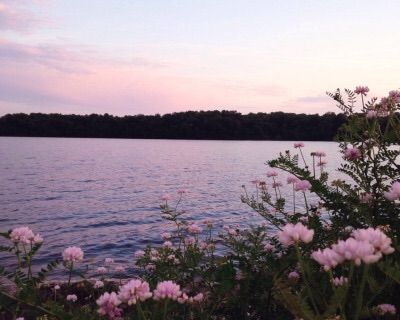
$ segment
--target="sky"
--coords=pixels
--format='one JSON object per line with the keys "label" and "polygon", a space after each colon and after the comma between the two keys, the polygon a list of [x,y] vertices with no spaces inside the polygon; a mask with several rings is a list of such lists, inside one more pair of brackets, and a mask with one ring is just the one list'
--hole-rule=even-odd
{"label": "sky", "polygon": [[301,113],[339,112],[334,103],[324,93],[339,88],[353,88],[358,85],[368,85],[373,96],[384,96],[391,90],[399,88],[400,60],[400,0],[394,0],[229,0],[0,0],[0,114],[30,112],[76,114],[107,113],[116,115],[168,113],[191,110],[236,110],[242,113],[279,111]]}

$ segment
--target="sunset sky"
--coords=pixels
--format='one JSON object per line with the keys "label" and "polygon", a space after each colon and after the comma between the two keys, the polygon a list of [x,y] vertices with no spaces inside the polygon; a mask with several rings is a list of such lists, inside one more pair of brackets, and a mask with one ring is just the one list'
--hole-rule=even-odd
{"label": "sunset sky", "polygon": [[353,88],[357,85],[368,85],[373,95],[380,96],[400,87],[400,1],[298,0],[241,0],[62,0],[0,0],[0,115],[19,112],[70,113],[150,114],[192,110],[236,110],[242,113],[279,111],[303,113],[322,113],[337,110],[334,103],[325,96],[325,91],[339,88]]}

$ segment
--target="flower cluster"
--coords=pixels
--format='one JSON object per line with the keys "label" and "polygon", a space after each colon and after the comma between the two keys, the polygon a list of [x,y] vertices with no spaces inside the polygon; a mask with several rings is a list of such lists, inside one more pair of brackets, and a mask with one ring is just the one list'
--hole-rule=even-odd
{"label": "flower cluster", "polygon": [[74,246],[69,247],[65,248],[62,254],[63,260],[66,262],[79,262],[83,261],[84,254],[81,248]]}
{"label": "flower cluster", "polygon": [[38,234],[34,234],[34,232],[28,227],[20,227],[13,229],[11,233],[10,234],[11,241],[15,243],[28,244],[39,244],[43,242],[43,238]]}
{"label": "flower cluster", "polygon": [[107,315],[110,319],[115,319],[120,317],[122,313],[122,309],[118,308],[118,307],[121,303],[121,302],[118,297],[118,295],[114,292],[109,293],[107,292],[102,295],[96,300],[97,305],[99,306],[98,313],[103,316]]}
{"label": "flower cluster", "polygon": [[377,262],[382,256],[393,253],[394,249],[391,245],[392,240],[388,237],[379,229],[368,228],[366,229],[357,229],[352,232],[352,236],[345,240],[340,240],[330,248],[320,249],[312,253],[312,258],[318,262],[327,271],[342,263],[346,260],[353,261],[356,265],[360,265],[363,262],[368,264]]}
{"label": "flower cluster", "polygon": [[138,279],[135,279],[131,280],[126,284],[121,287],[118,296],[121,301],[126,303],[129,305],[136,304],[137,301],[144,301],[149,298],[152,297],[152,293],[150,292],[150,288],[148,283],[144,281],[142,281]]}
{"label": "flower cluster", "polygon": [[157,300],[166,299],[177,300],[182,294],[180,287],[180,286],[172,281],[168,280],[169,281],[165,281],[158,283],[156,288],[153,293],[154,295],[154,299]]}
{"label": "flower cluster", "polygon": [[279,233],[278,231],[278,238],[279,240],[283,245],[287,247],[296,243],[301,242],[308,243],[312,241],[314,234],[314,230],[308,229],[307,227],[300,223],[295,224],[289,223],[288,222]]}

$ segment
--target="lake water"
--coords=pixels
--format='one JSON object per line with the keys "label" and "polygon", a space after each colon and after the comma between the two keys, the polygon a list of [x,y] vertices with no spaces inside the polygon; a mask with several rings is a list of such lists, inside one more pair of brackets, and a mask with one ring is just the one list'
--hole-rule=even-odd
{"label": "lake water", "polygon": [[[0,137],[0,230],[4,231],[25,224],[46,238],[38,262],[43,263],[58,257],[66,246],[75,245],[82,247],[86,256],[99,265],[107,257],[113,257],[117,263],[132,265],[134,251],[154,242],[160,242],[159,234],[169,229],[169,225],[160,218],[159,206],[161,196],[166,193],[176,198],[178,189],[188,190],[181,207],[187,211],[186,219],[196,221],[211,219],[218,225],[227,224],[237,224],[244,226],[258,224],[263,221],[240,201],[243,184],[247,185],[249,192],[253,187],[250,181],[257,177],[265,178],[266,167],[265,161],[276,157],[281,150],[293,149],[293,142],[261,141],[197,141],[175,140],[72,139],[68,138],[22,138]],[[327,153],[327,171],[333,172],[340,161],[337,144],[332,142],[306,142],[305,154],[321,149]],[[5,258],[1,263],[10,264],[11,259]],[[287,180],[283,174],[282,183]]]}

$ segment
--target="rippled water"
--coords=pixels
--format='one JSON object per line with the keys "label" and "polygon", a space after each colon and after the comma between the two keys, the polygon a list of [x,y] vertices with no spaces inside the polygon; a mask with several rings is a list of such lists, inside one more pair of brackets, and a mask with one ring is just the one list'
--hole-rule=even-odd
{"label": "rippled water", "polygon": [[[245,226],[260,223],[261,219],[240,202],[241,186],[245,183],[251,189],[250,181],[256,177],[265,177],[266,160],[273,159],[281,151],[292,149],[293,142],[251,141],[210,141],[154,140],[92,139],[46,138],[20,138],[0,137],[0,229],[4,231],[20,225],[27,225],[44,236],[45,240],[38,264],[60,256],[62,249],[69,245],[81,246],[88,257],[98,264],[106,257],[113,257],[117,262],[128,264],[132,262],[133,252],[151,242],[159,242],[159,234],[170,227],[159,216],[160,196],[167,192],[176,198],[176,191],[183,188],[188,191],[182,205],[187,211],[187,219],[194,220],[213,219],[218,225],[233,223]],[[338,144],[331,142],[306,142],[305,154],[321,149],[327,153],[327,170],[332,172],[339,164]],[[10,260],[6,258],[5,263],[9,264]]]}

